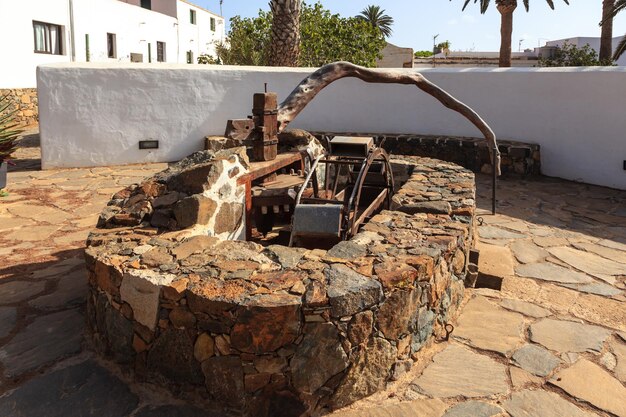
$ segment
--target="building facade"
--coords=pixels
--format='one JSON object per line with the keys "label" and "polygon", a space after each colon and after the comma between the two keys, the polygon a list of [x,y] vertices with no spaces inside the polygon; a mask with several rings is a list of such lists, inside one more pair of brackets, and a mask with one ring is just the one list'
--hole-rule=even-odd
{"label": "building facade", "polygon": [[11,65],[3,65],[0,80],[0,89],[27,89],[36,87],[36,67],[41,64],[57,62],[98,62],[195,63],[199,55],[206,54],[215,56],[215,43],[224,39],[225,26],[223,17],[183,0],[0,0],[0,60]]}

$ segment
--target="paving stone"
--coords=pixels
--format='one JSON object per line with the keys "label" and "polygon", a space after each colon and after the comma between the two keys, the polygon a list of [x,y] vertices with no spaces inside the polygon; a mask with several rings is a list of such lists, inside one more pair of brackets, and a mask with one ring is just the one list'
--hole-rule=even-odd
{"label": "paving stone", "polygon": [[6,337],[11,331],[15,326],[17,318],[17,310],[12,307],[0,307],[0,339]]}
{"label": "paving stone", "polygon": [[550,383],[559,387],[572,396],[588,402],[605,411],[616,415],[620,417],[626,417],[626,388],[617,380],[599,366],[591,362],[586,359],[582,358],[570,367],[559,372],[550,381]]}
{"label": "paving stone", "polygon": [[622,293],[622,291],[614,287],[604,283],[594,282],[595,283],[583,284],[559,284],[568,288],[574,289],[577,291],[609,297],[618,295]]}
{"label": "paving stone", "polygon": [[87,361],[80,364],[39,376],[25,383],[9,394],[0,399],[0,415],[22,417],[78,417],[87,416],[110,417],[126,417],[135,409],[139,401],[127,386],[93,361]]}
{"label": "paving stone", "polygon": [[530,240],[518,240],[513,242],[510,246],[510,248],[514,255],[517,260],[522,263],[536,263],[544,260],[549,254],[548,252],[537,245]]}
{"label": "paving stone", "polygon": [[41,241],[45,241],[49,239],[54,233],[62,227],[62,225],[51,225],[47,226],[43,225],[35,225],[28,227],[18,229],[4,235],[7,240],[24,241],[30,242]]}
{"label": "paving stone", "polygon": [[602,365],[610,371],[614,370],[617,365],[617,360],[615,356],[610,352],[605,352],[600,358],[600,364]]}
{"label": "paving stone", "polygon": [[524,388],[528,386],[540,385],[544,382],[541,378],[537,377],[522,369],[514,366],[509,368],[511,378],[511,382],[514,390],[518,390]]}
{"label": "paving stone", "polygon": [[28,226],[31,226],[37,224],[33,220],[22,218],[14,217],[10,217],[0,216],[0,230],[5,231],[12,229]]}
{"label": "paving stone", "polygon": [[479,228],[479,236],[484,239],[521,239],[525,237],[523,234],[510,231],[498,227],[492,226],[483,226]]}
{"label": "paving stone", "polygon": [[512,255],[509,249],[505,247],[490,245],[480,243],[476,245],[476,249],[480,251],[480,254],[478,268],[480,274],[488,275],[498,277],[505,277],[514,275],[514,263]]}
{"label": "paving stone", "polygon": [[40,317],[21,331],[8,343],[0,349],[0,361],[4,364],[6,376],[12,377],[37,368],[42,365],[80,351],[85,318],[75,310],[69,310]]}
{"label": "paving stone", "polygon": [[34,296],[44,291],[46,283],[42,281],[38,281],[34,282],[30,281],[14,281],[6,283],[0,285],[0,304],[12,304],[21,302]]}
{"label": "paving stone", "polygon": [[561,352],[570,352],[601,351],[604,342],[610,334],[608,330],[597,326],[568,321],[550,319],[548,318],[532,324],[529,329],[530,337],[532,341],[540,344],[551,350]]}
{"label": "paving stone", "polygon": [[604,246],[597,244],[582,242],[584,243],[576,243],[573,245],[575,248],[596,254],[604,258],[624,264],[626,264],[626,249],[618,249],[608,248]]}
{"label": "paving stone", "polygon": [[462,312],[455,330],[452,335],[456,338],[467,340],[472,346],[506,355],[519,345],[522,339],[522,332],[524,320],[522,315],[499,308],[484,297],[476,297],[468,302]]}
{"label": "paving stone", "polygon": [[562,237],[547,236],[543,237],[537,237],[533,239],[534,243],[541,247],[545,248],[549,247],[558,246],[568,245],[569,241],[565,238]]}
{"label": "paving stone", "polygon": [[82,257],[74,257],[63,260],[59,262],[55,262],[51,265],[45,268],[34,271],[32,277],[34,279],[41,279],[56,278],[65,275],[75,268],[84,268],[85,259],[81,256]]}
{"label": "paving stone", "polygon": [[499,304],[503,307],[509,310],[513,311],[518,312],[526,316],[537,318],[541,318],[549,316],[552,314],[550,311],[531,303],[526,302],[521,300],[513,299],[505,299]]}
{"label": "paving stone", "polygon": [[554,393],[540,390],[536,391],[524,390],[526,391],[516,392],[512,394],[511,399],[503,402],[503,406],[511,417],[596,417],[598,415],[583,410]]}
{"label": "paving stone", "polygon": [[48,309],[66,306],[80,305],[85,303],[88,290],[88,284],[86,271],[82,269],[73,272],[68,275],[61,277],[54,292],[34,299],[29,302],[29,305],[39,309]]}
{"label": "paving stone", "polygon": [[549,375],[560,363],[559,359],[547,350],[537,345],[526,344],[515,352],[512,356],[512,361],[523,369],[537,376],[545,377]]}
{"label": "paving stone", "polygon": [[447,410],[443,417],[498,417],[505,411],[498,406],[480,401],[468,401],[456,405]]}
{"label": "paving stone", "polygon": [[622,382],[626,383],[626,344],[624,340],[620,341],[617,339],[611,341],[609,345],[616,359],[616,365],[613,370],[617,378]]}
{"label": "paving stone", "polygon": [[136,417],[228,417],[228,415],[223,412],[209,411],[186,405],[164,405],[160,406],[147,406],[142,408],[133,415]]}
{"label": "paving stone", "polygon": [[433,359],[433,363],[428,366],[421,375],[412,382],[413,389],[431,397],[450,397],[463,396],[468,398],[502,394],[508,392],[508,379],[505,366],[486,356],[475,353],[458,345],[449,345],[446,349],[436,355]]}
{"label": "paving stone", "polygon": [[42,205],[36,202],[29,202],[26,204],[19,204],[9,208],[9,212],[16,216],[46,223],[55,224],[61,223],[71,217],[69,213],[54,207]]}
{"label": "paving stone", "polygon": [[331,417],[441,417],[447,407],[445,403],[437,399],[421,399],[403,403],[358,410],[333,413]]}
{"label": "paving stone", "polygon": [[523,277],[533,278],[552,282],[561,283],[582,284],[595,282],[591,277],[583,273],[571,270],[549,262],[541,262],[543,263],[538,263],[518,265],[515,270],[516,274]]}
{"label": "paving stone", "polygon": [[581,296],[576,298],[569,307],[568,312],[578,318],[597,324],[619,330],[626,330],[626,308],[624,308],[624,302],[610,298],[589,294],[581,294]]}
{"label": "paving stone", "polygon": [[598,241],[597,244],[606,247],[622,251],[626,251],[626,245],[625,243],[621,243],[616,241],[607,239],[605,239]]}
{"label": "paving stone", "polygon": [[595,277],[602,279],[610,284],[615,284],[615,275],[626,275],[626,265],[606,259],[598,255],[567,247],[555,247],[548,250],[552,255],[575,268]]}

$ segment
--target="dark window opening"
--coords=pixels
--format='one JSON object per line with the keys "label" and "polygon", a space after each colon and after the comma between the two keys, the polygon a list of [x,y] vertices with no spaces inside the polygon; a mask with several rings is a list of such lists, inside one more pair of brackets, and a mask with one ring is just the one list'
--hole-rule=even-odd
{"label": "dark window opening", "polygon": [[116,35],[111,33],[107,33],[107,54],[108,58],[117,58],[116,41]]}
{"label": "dark window opening", "polygon": [[57,55],[63,55],[63,27],[59,25],[35,21],[33,21],[34,39],[34,52]]}
{"label": "dark window opening", "polygon": [[151,0],[141,0],[141,4],[140,2],[141,7],[147,9],[151,10]]}
{"label": "dark window opening", "polygon": [[215,18],[211,17],[210,20],[210,30],[214,32],[216,31],[216,22]]}
{"label": "dark window opening", "polygon": [[166,46],[165,42],[161,42],[157,41],[157,62],[165,62],[166,60]]}
{"label": "dark window opening", "polygon": [[189,64],[193,64],[194,62],[194,56],[193,51],[189,50],[191,51],[187,51],[186,56],[187,54],[187,63]]}
{"label": "dark window opening", "polygon": [[195,25],[196,23],[196,11],[190,9],[190,23]]}

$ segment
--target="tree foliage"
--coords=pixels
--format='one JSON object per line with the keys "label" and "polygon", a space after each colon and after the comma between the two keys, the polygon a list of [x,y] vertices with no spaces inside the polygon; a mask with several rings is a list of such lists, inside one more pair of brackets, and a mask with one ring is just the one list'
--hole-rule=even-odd
{"label": "tree foliage", "polygon": [[251,18],[243,18],[236,16],[230,19],[230,29],[227,35],[226,42],[216,44],[216,51],[219,60],[226,65],[247,65],[256,66],[267,65],[268,61],[268,50],[270,42],[271,24],[271,13],[259,9],[259,16]]}
{"label": "tree foliage", "polygon": [[[343,17],[338,14],[333,14],[318,2],[312,5],[304,3],[301,10],[300,32],[301,36],[299,66],[317,67],[332,62],[342,60],[369,67],[375,66],[376,60],[380,58],[380,53],[387,43],[380,30],[355,17]],[[229,65],[252,65],[259,66],[268,64],[272,16],[270,12],[259,10],[259,16],[251,18],[233,17],[230,21],[230,28],[225,43],[215,45],[218,58],[222,63]]]}
{"label": "tree foliage", "polygon": [[415,51],[414,54],[415,58],[427,58],[433,56],[433,51],[423,50],[419,51]]}
{"label": "tree foliage", "polygon": [[540,58],[539,62],[539,66],[548,67],[563,67],[586,66],[592,66],[613,65],[610,61],[608,62],[599,60],[597,52],[587,44],[580,48],[575,45],[565,42],[561,47],[557,47],[553,57],[549,58]]}
{"label": "tree foliage", "polygon": [[390,16],[385,14],[385,10],[375,5],[370,5],[363,9],[357,17],[357,18],[363,20],[367,22],[374,27],[378,28],[386,38],[391,35],[392,31],[391,27],[394,23],[394,19]]}
{"label": "tree foliage", "polygon": [[337,14],[332,14],[319,3],[309,6],[305,4],[302,11],[301,34],[301,66],[314,67],[337,61],[348,61],[361,66],[372,67],[376,65],[376,61],[380,56],[380,52],[386,46],[386,42],[380,30],[360,19],[352,17],[345,18]]}

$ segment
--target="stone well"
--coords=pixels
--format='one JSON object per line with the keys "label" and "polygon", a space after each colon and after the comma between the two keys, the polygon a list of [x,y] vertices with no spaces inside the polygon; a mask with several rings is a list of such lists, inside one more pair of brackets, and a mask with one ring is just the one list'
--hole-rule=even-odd
{"label": "stone well", "polygon": [[90,285],[88,321],[95,348],[132,371],[137,378],[155,380],[177,392],[201,393],[211,403],[246,416],[318,415],[325,410],[342,407],[385,388],[387,382],[408,369],[421,348],[442,332],[463,297],[468,254],[473,242],[475,190],[473,173],[453,164],[416,157],[400,157],[393,160],[399,187],[393,199],[395,208],[375,215],[353,239],[339,243],[329,250],[292,248],[275,245],[265,246],[242,240],[245,218],[243,192],[236,179],[246,173],[248,162],[243,147],[197,153],[148,180],[117,192],[101,216],[98,229],[90,235],[86,256]]}

